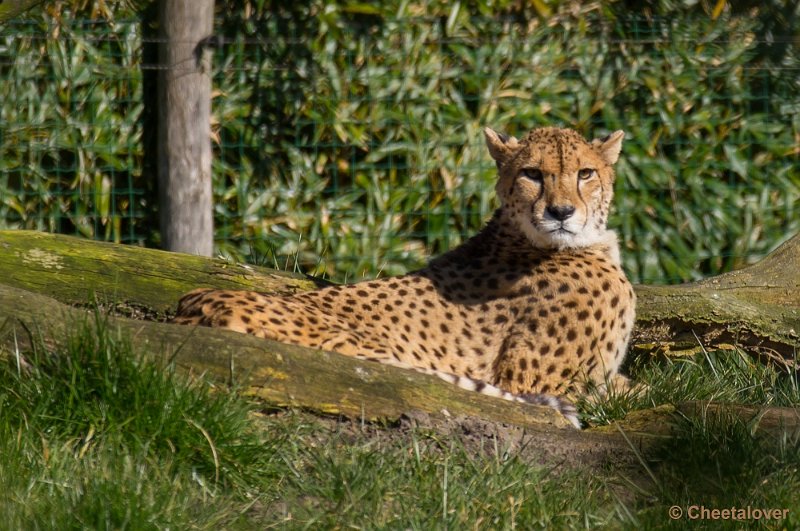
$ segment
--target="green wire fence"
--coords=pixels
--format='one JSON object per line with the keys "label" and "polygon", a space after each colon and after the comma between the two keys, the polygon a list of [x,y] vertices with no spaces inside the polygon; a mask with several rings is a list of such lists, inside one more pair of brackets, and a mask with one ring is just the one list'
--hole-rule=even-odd
{"label": "green wire fence", "polygon": [[[617,169],[616,206],[609,223],[620,233],[626,270],[636,282],[677,282],[714,274],[753,262],[800,229],[800,68],[792,16],[781,3],[740,12],[729,6],[721,15],[656,1],[636,17],[623,1],[606,5],[551,2],[549,16],[515,4],[388,1],[383,3],[321,2],[287,6],[285,2],[243,1],[219,10],[215,30],[220,37],[214,60],[213,119],[215,219],[217,251],[233,258],[347,280],[401,273],[454,246],[479,230],[494,208],[494,167],[483,146],[482,127],[486,125],[517,135],[541,125],[571,126],[590,137],[623,128],[628,134]],[[157,247],[158,243],[155,169],[144,132],[154,106],[155,42],[144,12],[113,2],[106,18],[85,19],[80,12],[45,13],[0,25],[0,228],[29,228]]]}

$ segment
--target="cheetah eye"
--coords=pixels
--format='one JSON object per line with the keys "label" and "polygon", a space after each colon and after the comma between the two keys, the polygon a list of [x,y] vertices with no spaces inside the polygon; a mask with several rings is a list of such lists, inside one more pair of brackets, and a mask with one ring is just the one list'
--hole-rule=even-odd
{"label": "cheetah eye", "polygon": [[584,168],[579,170],[578,174],[578,178],[581,180],[586,180],[593,176],[595,172],[595,170],[590,168]]}
{"label": "cheetah eye", "polygon": [[539,183],[543,182],[543,174],[540,169],[532,168],[525,168],[521,170],[521,176],[534,182]]}

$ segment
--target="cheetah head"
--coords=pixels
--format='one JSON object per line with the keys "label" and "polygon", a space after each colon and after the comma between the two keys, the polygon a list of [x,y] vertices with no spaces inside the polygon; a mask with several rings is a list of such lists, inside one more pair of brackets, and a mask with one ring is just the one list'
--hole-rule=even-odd
{"label": "cheetah head", "polygon": [[525,234],[535,247],[560,249],[582,247],[609,240],[606,226],[610,203],[613,195],[614,172],[612,166],[617,161],[625,132],[617,131],[605,137],[588,142],[578,133],[572,129],[544,128],[534,129],[521,140],[500,134],[487,127],[485,133],[488,149],[497,164],[499,176],[496,188],[502,207],[502,213]]}

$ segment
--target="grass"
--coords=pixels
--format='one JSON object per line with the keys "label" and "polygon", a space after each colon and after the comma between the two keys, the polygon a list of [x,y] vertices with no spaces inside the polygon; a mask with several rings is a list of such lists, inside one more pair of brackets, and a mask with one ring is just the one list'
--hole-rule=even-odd
{"label": "grass", "polygon": [[[479,454],[436,432],[371,426],[363,431],[346,424],[326,423],[304,413],[287,411],[264,415],[233,391],[176,373],[171,366],[146,360],[96,312],[55,347],[7,353],[0,366],[0,501],[5,529],[148,529],[381,528],[398,529],[659,528],[686,525],[686,520],[672,522],[666,514],[670,506],[789,508],[788,528],[799,525],[800,450],[796,436],[776,439],[753,434],[748,425],[732,417],[685,419],[676,435],[649,453],[639,473],[653,479],[635,488],[621,480],[621,471],[611,468],[602,473],[531,464],[519,453],[503,451]],[[617,396],[586,412],[588,421],[607,422],[631,410],[683,400],[709,398],[755,404],[800,405],[797,378],[727,350],[684,360],[652,362],[634,368],[637,378],[650,386],[640,395]],[[739,528],[743,522],[694,522]]]}
{"label": "grass", "polygon": [[[788,509],[788,518],[777,523],[779,528],[796,528],[800,522],[800,502],[796,495],[800,482],[798,467],[800,463],[800,444],[796,435],[776,440],[755,435],[743,420],[724,416],[720,418],[684,420],[679,437],[665,443],[651,458],[655,461],[654,472],[659,481],[654,489],[656,503],[639,511],[637,515],[638,524],[645,528],[664,526],[668,507],[676,505],[687,511],[690,506],[724,509],[733,507],[744,508]],[[731,520],[726,522],[709,520],[706,524],[715,528],[741,529],[744,522]],[[776,522],[748,521],[743,526],[774,527]],[[681,528],[683,523],[675,521],[675,526]]]}
{"label": "grass", "polygon": [[[304,473],[296,476],[287,484],[286,499],[276,517],[284,521],[316,528],[344,527],[433,529],[491,528],[504,529],[516,526],[580,527],[584,521],[595,525],[610,521],[611,515],[608,508],[609,496],[603,492],[602,481],[584,481],[575,472],[551,475],[547,469],[532,467],[518,458],[498,459],[475,458],[459,447],[447,445],[441,451],[423,436],[411,436],[410,440],[399,440],[382,447],[362,441],[352,446],[334,438],[333,443],[307,452]],[[578,496],[578,500],[563,497],[565,489]]]}
{"label": "grass", "polygon": [[627,370],[632,374],[634,381],[645,385],[644,392],[630,392],[612,393],[597,405],[582,404],[585,420],[592,424],[606,424],[612,420],[622,418],[628,411],[649,408],[659,405],[695,400],[710,400],[743,404],[799,407],[800,403],[800,382],[797,374],[760,362],[742,350],[705,351],[692,357],[660,360],[639,360]]}
{"label": "grass", "polygon": [[[800,484],[800,434],[788,434],[778,438],[756,433],[748,422],[731,414],[717,416],[683,418],[674,435],[647,457],[655,480],[635,513],[636,528],[686,527],[688,507],[788,509],[788,519],[780,522],[777,527],[796,528],[800,522],[800,499],[795,495]],[[796,373],[762,363],[740,350],[707,351],[685,359],[640,362],[632,370],[636,380],[647,387],[640,393],[621,393],[596,406],[585,406],[587,420],[601,424],[623,416],[626,412],[667,404],[693,400],[707,400],[759,406],[800,407],[800,387]],[[694,523],[714,528],[771,527],[776,521],[699,520]],[[673,521],[667,517],[667,510],[674,505],[682,507],[684,518]]]}
{"label": "grass", "polygon": [[269,460],[269,442],[261,441],[249,427],[248,406],[228,393],[214,393],[203,383],[191,383],[177,376],[170,367],[160,367],[135,355],[129,341],[110,330],[101,316],[84,323],[53,352],[40,345],[24,357],[31,366],[18,365],[16,357],[10,357],[2,365],[2,379],[6,384],[0,395],[0,449],[4,457],[0,465],[0,510],[9,529],[36,528],[217,528],[217,524],[235,522],[240,516],[242,502],[226,493],[251,485],[253,472]]}

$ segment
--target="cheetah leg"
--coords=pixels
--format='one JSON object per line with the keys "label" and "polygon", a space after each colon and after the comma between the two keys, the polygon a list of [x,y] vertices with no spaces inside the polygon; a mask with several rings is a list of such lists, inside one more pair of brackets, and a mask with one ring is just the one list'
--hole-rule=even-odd
{"label": "cheetah leg", "polygon": [[644,384],[639,382],[633,382],[624,375],[618,373],[608,376],[606,381],[597,383],[593,382],[585,383],[580,386],[581,392],[570,398],[576,399],[579,396],[583,397],[588,403],[593,404],[599,403],[610,396],[618,396],[622,395],[635,396],[646,391],[648,387]]}
{"label": "cheetah leg", "polygon": [[646,391],[648,387],[647,385],[641,382],[633,382],[627,377],[618,373],[611,376],[605,388],[606,394],[626,394],[637,395]]}
{"label": "cheetah leg", "polygon": [[576,427],[580,428],[580,424],[575,407],[565,395],[567,390],[572,387],[572,380],[564,377],[560,374],[550,374],[542,372],[540,360],[533,353],[533,343],[531,339],[522,335],[511,335],[505,341],[500,353],[493,363],[490,384],[506,393],[516,397],[520,397],[526,402],[549,406],[559,411],[573,423]]}
{"label": "cheetah leg", "polygon": [[520,334],[515,334],[506,338],[500,351],[492,366],[491,383],[514,394],[539,393],[545,394],[564,395],[573,387],[574,370],[567,357],[557,357],[547,358],[540,355],[536,349],[536,340]]}

